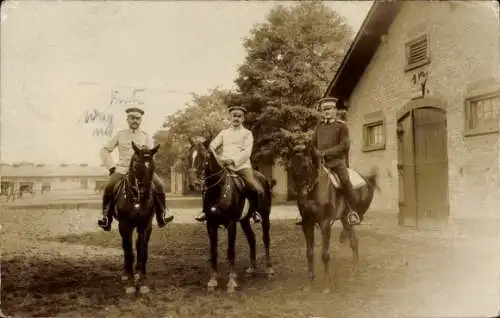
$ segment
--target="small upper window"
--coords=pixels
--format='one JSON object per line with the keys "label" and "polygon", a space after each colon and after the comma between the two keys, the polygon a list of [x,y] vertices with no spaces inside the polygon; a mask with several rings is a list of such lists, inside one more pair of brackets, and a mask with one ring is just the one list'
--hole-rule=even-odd
{"label": "small upper window", "polygon": [[430,63],[429,44],[428,38],[426,34],[425,34],[411,41],[406,44],[406,64],[405,71],[411,70],[422,66]]}

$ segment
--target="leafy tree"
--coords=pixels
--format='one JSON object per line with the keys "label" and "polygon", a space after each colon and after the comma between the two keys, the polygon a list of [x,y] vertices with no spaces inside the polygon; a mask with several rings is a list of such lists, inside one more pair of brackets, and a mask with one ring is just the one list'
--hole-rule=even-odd
{"label": "leafy tree", "polygon": [[187,160],[187,153],[190,146],[189,137],[194,136],[202,136],[206,138],[210,138],[227,125],[227,113],[226,98],[230,95],[228,91],[216,88],[205,95],[201,95],[193,94],[193,100],[187,104],[185,108],[167,117],[163,125],[163,129],[158,131],[154,136],[155,142],[161,145],[161,146],[156,156],[158,173],[164,177],[166,181],[170,180],[170,170],[173,165],[179,164],[180,168],[186,168]]}
{"label": "leafy tree", "polygon": [[278,5],[268,14],[266,22],[255,26],[250,32],[250,36],[244,39],[244,47],[247,53],[244,63],[238,68],[238,76],[235,82],[238,88],[237,95],[231,97],[248,108],[247,127],[253,131],[255,139],[253,160],[270,162],[279,157],[287,159],[289,148],[279,129],[297,126],[306,131],[312,128],[316,122],[315,106],[333,77],[345,53],[354,33],[341,16],[320,1],[305,1],[291,7]]}

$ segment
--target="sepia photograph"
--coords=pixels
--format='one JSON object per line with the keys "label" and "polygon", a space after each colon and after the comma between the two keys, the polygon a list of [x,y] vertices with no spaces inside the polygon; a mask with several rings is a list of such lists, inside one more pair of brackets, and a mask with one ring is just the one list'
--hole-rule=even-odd
{"label": "sepia photograph", "polygon": [[140,0],[3,0],[0,11],[0,317],[150,317],[167,318],[210,317],[399,318],[500,317],[500,6],[497,0],[431,1],[376,0],[372,1]]}

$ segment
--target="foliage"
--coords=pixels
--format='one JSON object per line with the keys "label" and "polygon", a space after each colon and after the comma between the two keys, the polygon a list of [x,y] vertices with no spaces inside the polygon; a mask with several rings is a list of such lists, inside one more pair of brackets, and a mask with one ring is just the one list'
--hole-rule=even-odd
{"label": "foliage", "polygon": [[315,105],[326,89],[349,45],[353,32],[342,17],[319,1],[304,1],[292,7],[276,6],[269,14],[266,22],[255,26],[244,41],[244,47],[248,53],[245,60],[238,70],[238,76],[235,82],[238,88],[236,100],[248,108],[247,127],[253,131],[255,140],[253,161],[272,160],[279,156],[287,160],[289,147],[286,138],[282,138],[278,128],[288,128],[298,125],[304,132],[315,126],[316,118]]}
{"label": "foliage", "polygon": [[164,129],[157,132],[154,136],[155,142],[160,144],[161,146],[156,156],[157,168],[159,173],[164,176],[169,176],[171,167],[177,164],[179,169],[185,169],[187,161],[187,153],[190,146],[189,137],[196,136],[202,136],[206,138],[211,138],[223,128],[227,125],[227,111],[226,100],[230,92],[216,88],[207,94],[203,95],[193,94],[193,100],[186,107],[167,117],[163,125]]}

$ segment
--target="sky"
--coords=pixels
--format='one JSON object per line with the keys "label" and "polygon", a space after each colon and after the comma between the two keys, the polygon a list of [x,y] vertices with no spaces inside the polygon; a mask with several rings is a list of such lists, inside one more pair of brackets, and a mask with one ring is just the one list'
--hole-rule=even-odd
{"label": "sky", "polygon": [[[264,22],[267,15],[276,2],[240,1],[137,1],[22,1],[12,0],[2,4],[0,39],[1,50],[0,67],[1,72],[0,161],[6,163],[25,161],[48,164],[69,163],[100,164],[99,150],[110,137],[105,134],[94,135],[95,130],[112,132],[126,128],[124,108],[133,106],[133,90],[137,88],[136,99],[146,112],[141,128],[152,135],[160,128],[166,116],[184,107],[191,99],[191,92],[202,94],[216,87],[233,89],[238,67],[244,60],[245,54],[242,41],[254,24]],[[357,31],[371,5],[371,1],[327,1],[327,5],[346,18],[347,22]],[[100,115],[94,120],[84,120],[96,111]]]}

